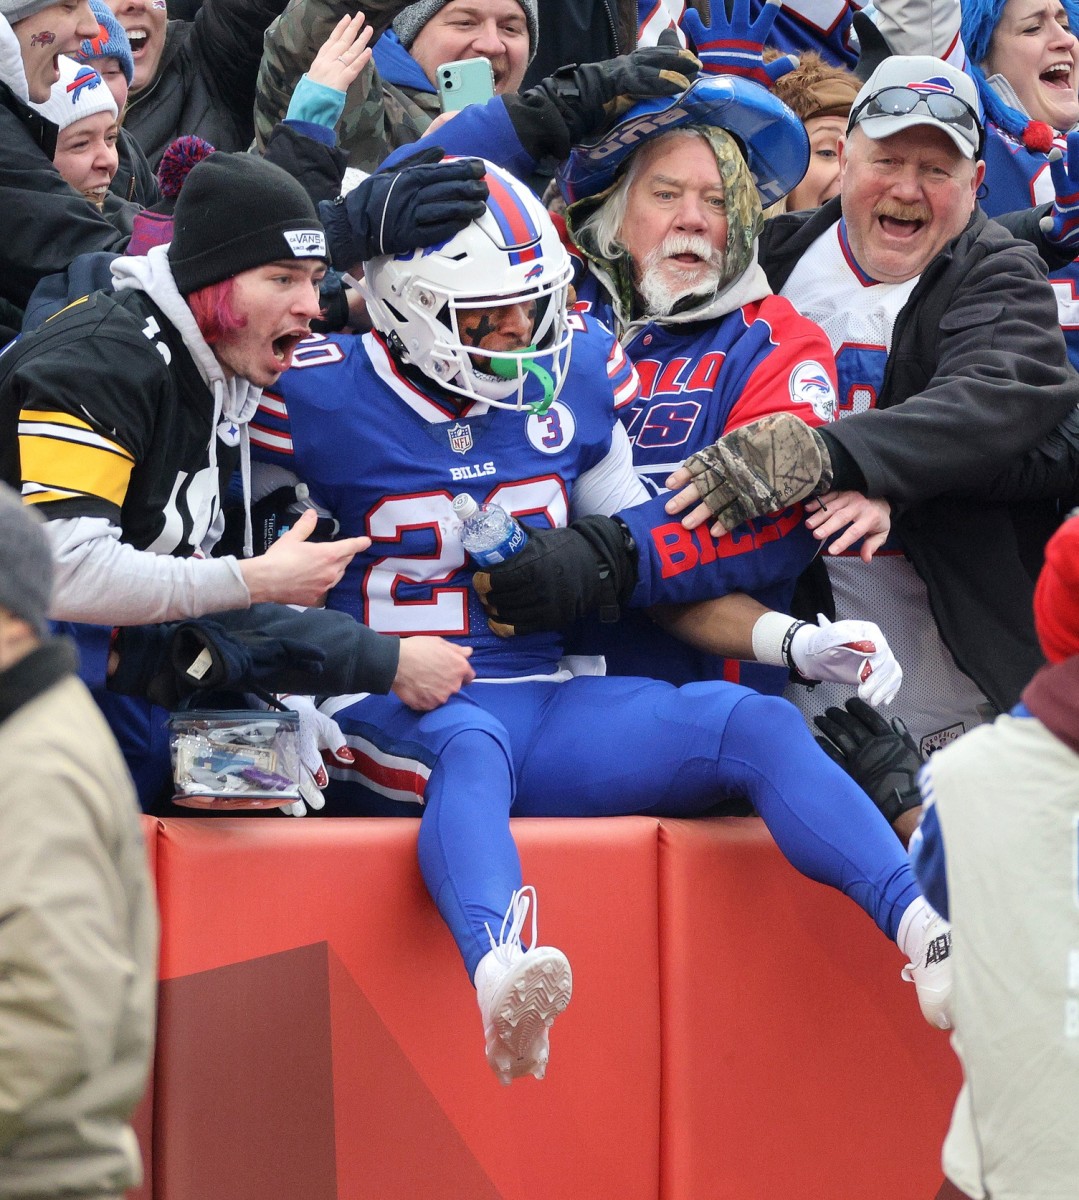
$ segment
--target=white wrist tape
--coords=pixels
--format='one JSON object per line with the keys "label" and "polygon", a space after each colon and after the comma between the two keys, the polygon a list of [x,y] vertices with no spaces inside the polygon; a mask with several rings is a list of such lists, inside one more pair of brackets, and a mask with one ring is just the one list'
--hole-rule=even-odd
{"label": "white wrist tape", "polygon": [[753,652],[756,662],[789,668],[793,665],[789,652],[794,633],[806,624],[786,614],[770,611],[761,616],[754,624],[751,635]]}

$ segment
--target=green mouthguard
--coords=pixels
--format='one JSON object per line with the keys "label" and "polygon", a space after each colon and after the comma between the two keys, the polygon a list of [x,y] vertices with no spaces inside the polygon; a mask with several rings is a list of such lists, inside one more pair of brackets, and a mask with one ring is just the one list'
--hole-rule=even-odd
{"label": "green mouthguard", "polygon": [[[528,405],[527,410],[534,415],[541,416],[547,412],[554,400],[554,383],[550,373],[531,359],[524,360],[516,356],[497,356],[490,359],[491,372],[500,378],[508,380],[520,378],[521,368],[538,378],[544,390],[544,398]],[[535,352],[535,346],[526,347],[526,352]]]}

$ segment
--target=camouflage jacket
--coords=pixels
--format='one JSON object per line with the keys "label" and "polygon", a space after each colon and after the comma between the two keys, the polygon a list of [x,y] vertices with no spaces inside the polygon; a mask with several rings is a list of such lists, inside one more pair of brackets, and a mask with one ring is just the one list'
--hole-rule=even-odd
{"label": "camouflage jacket", "polygon": [[[392,150],[417,140],[441,110],[434,88],[418,87],[381,75],[373,63],[360,75],[349,90],[338,130],[340,144],[349,156],[349,166],[372,171]],[[284,117],[293,89],[342,15],[356,11],[356,0],[291,0],[284,12],[266,31],[255,104],[256,141],[261,150],[275,123]],[[611,0],[603,5],[612,28],[599,39],[614,52],[625,53],[633,47],[641,7],[636,0]],[[407,4],[403,0],[370,0],[361,6],[377,38]],[[552,17],[540,11],[541,30],[548,20],[562,21],[568,14],[563,0]],[[560,62],[549,64],[545,58],[539,68],[553,70]]]}
{"label": "camouflage jacket", "polygon": [[[374,65],[370,64],[350,87],[338,129],[339,143],[348,155],[349,166],[372,172],[392,149],[416,141],[439,112],[438,94],[383,81]],[[357,10],[356,0],[291,0],[284,11],[265,31],[264,52],[256,87],[255,128],[257,146],[262,150],[275,124],[285,116],[292,91],[341,17]],[[395,16],[407,6],[406,0],[364,0],[362,8],[377,37],[388,28]]]}

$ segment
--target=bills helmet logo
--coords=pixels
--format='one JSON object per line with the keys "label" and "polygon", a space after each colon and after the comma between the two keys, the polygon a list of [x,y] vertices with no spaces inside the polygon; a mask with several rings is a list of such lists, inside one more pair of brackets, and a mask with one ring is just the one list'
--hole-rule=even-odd
{"label": "bills helmet logo", "polygon": [[54,32],[49,31],[40,31],[32,35],[30,41],[30,45],[35,47],[52,45],[56,40]]}
{"label": "bills helmet logo", "polygon": [[104,26],[99,23],[97,36],[90,40],[90,46],[94,56],[99,57],[105,56],[105,48],[107,47],[109,40],[108,32]]}
{"label": "bills helmet logo", "polygon": [[926,92],[954,94],[954,89],[951,83],[945,77],[932,77],[924,81],[912,83],[908,85],[910,89],[919,92]]}
{"label": "bills helmet logo", "polygon": [[525,274],[525,280],[528,281],[543,274],[543,263],[538,263]]}
{"label": "bills helmet logo", "polygon": [[66,86],[66,92],[71,98],[73,105],[77,102],[83,91],[90,91],[98,87],[102,82],[101,78],[92,67],[85,66],[76,72],[74,79]]}
{"label": "bills helmet logo", "polygon": [[473,446],[473,439],[470,427],[464,423],[458,422],[447,428],[450,447],[453,451],[459,454],[466,454]]}
{"label": "bills helmet logo", "polygon": [[789,384],[792,402],[796,404],[808,404],[819,419],[824,422],[830,422],[835,419],[837,400],[834,388],[828,375],[820,363],[813,360],[807,360],[797,365],[791,374]]}

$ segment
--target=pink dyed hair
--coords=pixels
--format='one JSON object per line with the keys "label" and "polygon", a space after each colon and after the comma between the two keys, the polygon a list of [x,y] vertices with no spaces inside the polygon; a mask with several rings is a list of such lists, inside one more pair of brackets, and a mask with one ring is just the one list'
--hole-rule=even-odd
{"label": "pink dyed hair", "polygon": [[205,342],[211,346],[228,335],[244,327],[247,323],[247,317],[236,312],[232,304],[234,277],[230,277],[192,292],[187,297],[187,302]]}

